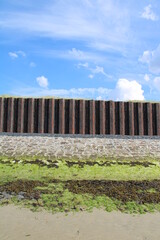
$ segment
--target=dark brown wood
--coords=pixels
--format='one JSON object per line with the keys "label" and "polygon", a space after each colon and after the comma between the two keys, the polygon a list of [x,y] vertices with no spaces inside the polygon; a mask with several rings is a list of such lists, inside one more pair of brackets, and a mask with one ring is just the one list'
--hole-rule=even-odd
{"label": "dark brown wood", "polygon": [[125,135],[125,119],[124,106],[124,102],[119,102],[119,112],[120,126],[120,135]]}
{"label": "dark brown wood", "polygon": [[13,128],[14,116],[14,98],[8,98],[8,107],[7,122],[7,132],[13,132]]}
{"label": "dark brown wood", "polygon": [[19,98],[18,101],[18,117],[17,132],[19,133],[23,133],[24,123],[24,99],[23,98]]}
{"label": "dark brown wood", "polygon": [[105,133],[105,102],[104,101],[100,101],[100,134],[104,135]]}
{"label": "dark brown wood", "polygon": [[143,113],[143,103],[138,103],[138,124],[139,134],[140,136],[144,135],[144,128]]}
{"label": "dark brown wood", "polygon": [[110,134],[113,135],[115,134],[115,103],[112,101],[111,100],[109,104],[110,108]]}
{"label": "dark brown wood", "polygon": [[85,101],[84,100],[80,100],[79,105],[80,103],[80,112],[79,127],[79,133],[81,134],[85,134]]}
{"label": "dark brown wood", "polygon": [[55,108],[55,100],[53,99],[49,99],[49,103],[48,116],[48,133],[53,134],[54,134],[54,128],[55,114],[55,110],[54,112]]}
{"label": "dark brown wood", "polygon": [[64,99],[60,99],[59,102],[59,134],[64,134],[65,132],[65,100]]}
{"label": "dark brown wood", "polygon": [[90,102],[90,134],[94,135],[95,133],[95,102],[96,101],[92,100]]}
{"label": "dark brown wood", "polygon": [[156,119],[157,131],[157,135],[160,136],[160,103],[157,103],[156,106]]}
{"label": "dark brown wood", "polygon": [[0,98],[0,132],[1,132],[5,131],[3,129],[4,115],[4,98]]}
{"label": "dark brown wood", "polygon": [[151,103],[147,103],[147,111],[148,125],[148,135],[151,136],[153,135],[152,118],[152,104]]}
{"label": "dark brown wood", "polygon": [[38,99],[38,133],[44,133],[44,99],[42,98],[43,99]]}
{"label": "dark brown wood", "polygon": [[134,103],[133,102],[129,102],[129,135],[133,136],[134,134]]}
{"label": "dark brown wood", "polygon": [[69,134],[75,134],[75,100],[74,99],[70,99],[69,102]]}
{"label": "dark brown wood", "polygon": [[48,133],[52,134],[56,133],[61,134],[105,134],[136,135],[147,135],[151,136],[156,135],[160,136],[160,103],[146,103],[138,102],[140,103],[126,102],[100,101],[88,100],[76,100],[72,99],[68,100],[62,99],[46,99],[4,98],[0,97],[0,132],[17,132],[21,133],[25,132],[32,133]]}
{"label": "dark brown wood", "polygon": [[33,133],[34,131],[34,100],[35,102],[34,98],[30,98],[29,100],[28,98],[28,133]]}

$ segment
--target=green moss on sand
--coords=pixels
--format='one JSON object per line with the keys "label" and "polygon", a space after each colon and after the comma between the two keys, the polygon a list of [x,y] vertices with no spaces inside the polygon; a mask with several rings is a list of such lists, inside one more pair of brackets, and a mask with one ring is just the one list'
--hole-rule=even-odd
{"label": "green moss on sand", "polygon": [[[78,160],[69,160],[61,159],[57,160],[40,157],[37,160],[37,157],[32,158],[28,157],[18,158],[0,157],[0,189],[7,189],[8,183],[13,191],[12,184],[14,182],[14,190],[17,188],[19,192],[25,190],[21,188],[22,184],[27,193],[27,188],[33,181],[37,181],[37,185],[30,188],[30,194],[34,193],[38,194],[36,198],[30,198],[28,193],[26,198],[22,200],[18,200],[17,194],[12,199],[1,201],[1,204],[12,203],[25,206],[30,208],[33,210],[44,208],[49,211],[56,212],[81,211],[86,210],[91,210],[94,208],[103,208],[107,211],[118,210],[131,213],[142,213],[156,211],[160,210],[159,196],[160,176],[160,168],[159,161],[151,159],[141,160],[136,165],[132,164],[128,161],[124,161],[107,159],[100,159],[90,160],[91,164],[86,160],[82,160],[83,164],[79,164]],[[132,185],[131,192],[126,192],[126,182]],[[99,188],[110,185],[112,187],[105,191],[103,191]],[[136,187],[141,181],[141,183],[138,192]],[[123,196],[124,194],[128,194],[126,199]],[[142,164],[148,161],[148,164]],[[131,194],[131,198],[127,197]],[[87,181],[84,185],[84,180]],[[129,186],[127,191],[129,191],[130,187]]]}

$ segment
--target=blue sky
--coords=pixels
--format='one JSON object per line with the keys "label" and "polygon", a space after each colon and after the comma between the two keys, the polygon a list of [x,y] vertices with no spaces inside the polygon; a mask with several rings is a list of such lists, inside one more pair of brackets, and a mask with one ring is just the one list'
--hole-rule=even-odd
{"label": "blue sky", "polygon": [[160,1],[156,0],[90,0],[50,0],[46,1],[38,0],[0,0],[0,46],[1,60],[0,83],[0,94],[9,94],[23,96],[54,96],[76,98],[102,99],[107,100],[160,100]]}

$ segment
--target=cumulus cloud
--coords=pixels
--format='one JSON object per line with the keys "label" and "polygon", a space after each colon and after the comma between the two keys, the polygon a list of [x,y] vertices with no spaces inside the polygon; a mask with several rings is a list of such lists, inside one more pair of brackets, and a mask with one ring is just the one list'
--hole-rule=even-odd
{"label": "cumulus cloud", "polygon": [[18,58],[18,55],[14,52],[10,52],[8,53],[11,58],[14,59]]}
{"label": "cumulus cloud", "polygon": [[152,7],[150,3],[149,5],[144,8],[144,12],[142,13],[141,17],[145,19],[154,21],[158,20],[158,16],[152,11]]}
{"label": "cumulus cloud", "polygon": [[143,96],[144,91],[142,90],[142,86],[136,81],[135,80],[131,81],[121,78],[123,79],[119,79],[116,85],[116,87],[113,91],[111,95],[113,99],[118,100],[126,101],[127,100],[144,100],[144,94]]}
{"label": "cumulus cloud", "polygon": [[18,50],[20,51],[10,52],[8,53],[11,58],[14,59],[18,58],[20,56],[25,57],[26,56],[25,52]]}
{"label": "cumulus cloud", "polygon": [[40,87],[46,88],[48,85],[48,79],[46,77],[42,76],[38,77],[36,79]]}
{"label": "cumulus cloud", "polygon": [[[16,89],[16,90],[11,93],[17,95],[34,96],[55,96],[67,98],[84,98],[88,99],[107,100],[123,101],[132,100],[144,100],[144,94],[143,96],[144,91],[142,90],[142,86],[136,81],[130,81],[126,79],[119,79],[116,85],[115,89],[111,89],[102,87],[96,88],[81,88],[61,89],[49,89],[44,87],[44,84],[43,87],[45,88],[31,88],[31,87],[20,89]],[[45,77],[41,76],[39,78],[44,80]],[[158,79],[157,84],[158,82],[160,79]]]}
{"label": "cumulus cloud", "polygon": [[159,74],[160,72],[160,44],[155,50],[151,51],[148,50],[143,52],[143,55],[139,58],[139,62],[140,61],[143,63],[149,64],[148,65],[150,73],[151,72],[155,74]]}

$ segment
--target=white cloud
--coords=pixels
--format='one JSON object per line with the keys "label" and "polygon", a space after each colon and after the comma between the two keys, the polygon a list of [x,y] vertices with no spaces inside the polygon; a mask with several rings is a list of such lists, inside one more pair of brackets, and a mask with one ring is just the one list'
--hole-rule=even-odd
{"label": "white cloud", "polygon": [[146,19],[149,20],[155,21],[158,20],[158,16],[153,12],[151,8],[152,8],[151,4],[150,4],[144,8],[144,12],[142,13],[141,17]]}
{"label": "white cloud", "polygon": [[152,52],[147,50],[148,51],[144,51],[142,56],[139,57],[139,61],[141,61],[143,63],[150,63],[151,59],[152,59],[153,53]]}
{"label": "white cloud", "polygon": [[129,100],[144,100],[144,94],[143,96],[144,90],[143,92],[142,87],[136,80],[130,81],[126,79],[119,79],[116,85],[116,87],[113,91],[111,95],[113,99],[124,101]]}
{"label": "white cloud", "polygon": [[105,73],[104,68],[100,66],[96,66],[95,68],[91,67],[93,68],[89,67],[89,65],[86,61],[86,63],[82,64],[84,63],[80,63],[77,65],[79,69],[79,67],[84,67],[85,68],[92,73],[87,76],[92,79],[97,74],[101,74],[109,78],[111,78],[111,76]]}
{"label": "white cloud", "polygon": [[17,54],[22,56],[23,57],[27,56],[26,55],[25,52],[24,52],[20,50],[16,52]]}
{"label": "white cloud", "polygon": [[102,100],[102,96],[99,96],[95,99],[98,100]]}
{"label": "white cloud", "polygon": [[93,74],[89,74],[88,76],[91,80],[92,78],[93,80],[94,76]]}
{"label": "white cloud", "polygon": [[26,55],[24,52],[19,50],[20,51],[10,52],[8,53],[11,58],[14,59],[19,57],[20,56],[25,57]]}
{"label": "white cloud", "polygon": [[155,77],[153,81],[155,89],[156,88],[159,92],[160,90],[160,77]]}
{"label": "white cloud", "polygon": [[46,88],[48,85],[48,79],[46,77],[42,76],[38,77],[36,79],[40,87]]}
{"label": "white cloud", "polygon": [[29,66],[30,64],[30,67],[36,67],[36,64],[34,62],[30,62]]}
{"label": "white cloud", "polygon": [[88,62],[84,63],[80,63],[76,66],[81,67],[88,68],[89,66]]}
{"label": "white cloud", "polygon": [[113,48],[117,48],[118,44],[122,49],[122,43],[128,43],[130,39],[130,15],[127,6],[122,5],[121,1],[109,0],[99,0],[91,1],[87,0],[79,1],[64,0],[60,1],[50,1],[42,5],[44,6],[31,8],[31,11],[23,10],[1,12],[0,27],[7,29],[13,29],[19,32],[24,32],[25,35],[34,36],[34,35],[59,39],[67,39],[80,40],[84,41],[89,44],[95,43],[99,43],[107,45]]}
{"label": "white cloud", "polygon": [[95,66],[97,67],[95,69],[91,69],[92,73],[96,74],[100,73],[106,76],[108,75],[104,72],[104,68],[99,66]]}
{"label": "white cloud", "polygon": [[[83,61],[85,62],[81,64],[77,67],[83,66],[82,65],[87,61],[87,62],[91,62],[96,63],[103,62],[107,59],[106,58],[102,53],[92,52],[91,50],[89,51],[84,51],[74,48],[71,49],[62,51],[63,50],[51,50],[53,49],[47,50],[42,50],[34,52],[39,55],[41,55],[46,57],[57,58],[70,60]],[[85,67],[84,65],[83,67]]]}
{"label": "white cloud", "polygon": [[14,52],[10,52],[8,53],[11,58],[14,59],[18,58],[18,55]]}
{"label": "white cloud", "polygon": [[[98,54],[90,52],[84,51],[78,50],[80,49],[72,48],[73,49],[69,50],[66,52],[60,54],[61,56],[61,57],[69,59],[73,60],[72,59],[80,61],[100,61],[104,60],[104,56],[102,56]],[[86,66],[84,65],[82,63],[81,67],[83,65],[83,67],[87,67],[87,64]]]}
{"label": "white cloud", "polygon": [[[21,88],[15,90],[11,92],[13,94],[22,96],[52,96],[68,98],[88,98],[86,99],[109,100],[123,101],[130,100],[144,100],[144,94],[143,96],[144,91],[142,90],[142,86],[136,81],[130,81],[126,79],[119,79],[116,85],[115,89],[110,89],[102,87],[96,88],[80,88],[62,89],[58,89],[38,88],[33,88],[29,87]],[[160,79],[156,80],[159,81]]]}
{"label": "white cloud", "polygon": [[54,89],[40,88],[36,88],[26,87],[24,88],[20,88],[13,91],[12,90],[12,94],[13,94],[21,96],[51,96],[73,98],[83,98],[92,99],[96,99],[96,97],[101,96],[103,100],[104,99],[108,99],[111,89],[99,87],[100,88],[80,88],[62,89]]}
{"label": "white cloud", "polygon": [[150,79],[150,78],[148,74],[146,74],[144,75],[144,79],[147,83]]}
{"label": "white cloud", "polygon": [[160,72],[160,44],[155,50],[151,51],[148,50],[143,52],[143,55],[139,58],[139,62],[140,60],[143,64],[144,63],[148,64],[149,68],[149,71],[155,74],[159,74]]}

